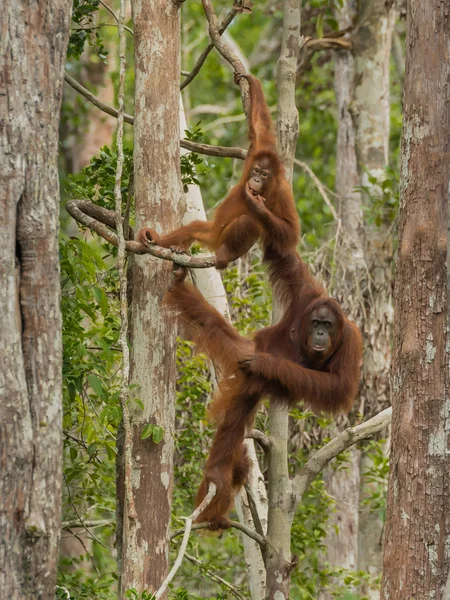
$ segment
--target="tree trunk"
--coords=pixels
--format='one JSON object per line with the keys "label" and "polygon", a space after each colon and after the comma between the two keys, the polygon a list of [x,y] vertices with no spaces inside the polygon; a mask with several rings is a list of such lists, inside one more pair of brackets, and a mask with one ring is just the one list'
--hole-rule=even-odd
{"label": "tree trunk", "polygon": [[395,308],[393,365],[393,409],[391,463],[388,498],[382,593],[384,599],[405,598],[442,600],[449,569],[450,536],[449,435],[447,285],[447,220],[448,210],[450,115],[449,108],[450,42],[448,22],[450,3],[435,3],[412,0],[408,4],[401,181],[401,196],[399,220],[399,248],[394,296]]}
{"label": "tree trunk", "polygon": [[[395,11],[382,0],[347,0],[339,14],[340,29],[355,24],[352,53],[338,53],[336,57],[335,82],[339,123],[337,145],[336,190],[339,197],[338,207],[342,228],[337,242],[341,256],[339,262],[345,270],[334,277],[337,285],[332,291],[341,299],[344,306],[363,329],[365,341],[363,379],[360,400],[353,414],[362,413],[369,418],[386,408],[390,401],[389,372],[391,327],[392,323],[391,274],[392,244],[385,241],[391,239],[387,232],[388,222],[378,226],[363,222],[363,205],[366,201],[354,187],[361,185],[368,186],[375,197],[380,191],[368,181],[369,175],[384,180],[384,167],[388,164],[389,134],[389,58]],[[332,477],[328,491],[349,506],[338,503],[337,512],[329,518],[328,559],[332,565],[370,572],[374,577],[381,572],[381,540],[383,523],[378,514],[365,510],[359,512],[349,507],[358,507],[367,495],[367,484],[362,473],[369,459],[356,448],[352,448],[348,470],[336,472]],[[364,588],[360,592],[374,600],[379,597],[379,591]],[[331,598],[327,593],[323,593],[321,600]],[[332,526],[337,524],[339,528],[337,535]]]}
{"label": "tree trunk", "polygon": [[[285,600],[289,598],[292,565],[291,554],[291,528],[294,515],[292,511],[292,483],[289,477],[287,444],[288,440],[288,412],[286,408],[272,404],[269,411],[270,425],[270,436],[273,442],[269,457],[269,477],[268,496],[269,500],[266,563],[266,600]],[[286,171],[286,178],[292,183],[293,168],[297,138],[299,133],[299,119],[295,101],[296,70],[300,46],[301,0],[284,0],[284,10],[281,51],[277,66],[277,83],[278,93],[277,116],[277,143],[279,152]],[[273,315],[273,322],[279,320],[281,307],[274,298]]]}
{"label": "tree trunk", "polygon": [[66,0],[43,1],[39,4],[7,0],[4,4],[0,54],[0,111],[3,117],[0,132],[0,227],[2,238],[0,254],[0,303],[2,319],[0,338],[0,565],[0,597],[14,599],[54,599],[59,537],[62,464],[61,389],[61,368],[62,358],[59,269],[58,263],[59,189],[57,166],[58,131],[64,64],[69,32],[70,2]]}
{"label": "tree trunk", "polygon": [[[135,403],[131,401],[130,412],[132,424],[132,467],[131,480],[136,518],[124,511],[122,550],[120,560],[121,582],[120,586],[122,598],[128,588],[155,591],[165,578],[168,568],[168,538],[170,521],[173,478],[174,424],[174,404],[176,392],[176,373],[175,352],[176,330],[174,320],[162,308],[162,298],[171,280],[172,264],[149,256],[135,256],[133,273],[133,294],[131,328],[131,384],[136,386],[132,395],[139,398],[144,406],[143,410]],[[133,0],[132,7],[135,38],[135,88],[134,167],[136,214],[137,229],[148,224],[160,231],[169,230],[180,224],[182,212],[182,198],[179,145],[179,112],[180,34],[179,11],[176,3],[154,0],[149,3],[142,0]],[[149,422],[164,428],[164,439],[157,445],[149,438],[142,441],[141,436],[144,428]]]}

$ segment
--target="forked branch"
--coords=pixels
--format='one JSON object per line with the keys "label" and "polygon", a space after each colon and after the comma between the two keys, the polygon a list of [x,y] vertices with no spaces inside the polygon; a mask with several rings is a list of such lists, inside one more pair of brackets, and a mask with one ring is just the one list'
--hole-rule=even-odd
{"label": "forked branch", "polygon": [[[114,246],[118,247],[118,238],[116,233],[115,214],[114,212],[99,206],[87,200],[71,200],[66,205],[66,210],[76,221],[94,231]],[[198,257],[185,254],[180,254],[173,252],[169,249],[154,245],[144,246],[138,242],[133,240],[125,240],[125,247],[127,251],[136,254],[149,254],[161,259],[171,261],[177,264],[191,268],[207,268],[215,266],[216,260],[214,256]],[[130,227],[130,236],[133,236],[133,231]]]}

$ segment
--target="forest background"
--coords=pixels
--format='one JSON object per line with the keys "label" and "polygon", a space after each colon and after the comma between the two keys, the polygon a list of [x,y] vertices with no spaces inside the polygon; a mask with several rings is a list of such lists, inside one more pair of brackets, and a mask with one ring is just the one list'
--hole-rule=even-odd
{"label": "forest background", "polygon": [[[193,530],[176,578],[156,596],[183,600],[241,598],[374,600],[388,597],[389,580],[381,586],[389,467],[390,377],[394,318],[393,275],[397,247],[403,83],[405,78],[405,5],[378,0],[282,1],[264,0],[251,7],[247,1],[232,7],[228,2],[132,2],[132,9],[95,0],[74,0],[59,129],[58,161],[61,195],[60,246],[63,365],[63,452],[61,534],[56,597],[108,600],[119,597],[150,600],[180,551],[179,534],[190,514],[213,432],[206,410],[217,382],[214,367],[185,340],[175,341],[176,327],[160,305],[170,279],[170,264],[128,244],[128,263],[124,259],[123,239],[116,249],[114,210],[124,216],[125,240],[135,225],[152,225],[160,232],[212,212],[239,178],[247,135],[246,90],[233,84],[233,69],[249,70],[263,82],[302,225],[300,254],[363,332],[365,343],[361,390],[351,414],[334,421],[297,408],[289,413],[264,406],[246,443],[255,465],[248,485],[238,499],[234,527],[217,539]],[[213,269],[192,269],[193,280],[211,303],[228,316],[241,333],[249,334],[272,322],[272,297],[261,261],[261,249],[257,246],[220,275]],[[447,569],[437,572],[432,542],[428,539],[426,591],[434,590],[433,576],[442,581]],[[448,435],[447,424],[433,442],[440,451]],[[195,67],[208,44],[209,52],[197,73]],[[227,25],[219,41],[217,17]],[[193,261],[208,260],[195,247]],[[184,139],[179,157],[179,126]],[[173,533],[168,554],[167,529]],[[430,357],[430,338],[423,345]],[[439,453],[430,448],[431,462]],[[49,492],[47,511],[53,506]]]}

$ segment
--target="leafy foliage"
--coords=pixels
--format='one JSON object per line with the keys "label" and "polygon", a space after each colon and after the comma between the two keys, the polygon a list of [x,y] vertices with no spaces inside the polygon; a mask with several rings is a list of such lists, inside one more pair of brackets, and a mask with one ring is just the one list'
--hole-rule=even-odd
{"label": "leafy foliage", "polygon": [[72,29],[67,50],[67,57],[79,60],[84,50],[86,42],[95,49],[96,54],[102,62],[106,62],[108,52],[104,45],[103,39],[98,28],[95,23],[95,16],[99,8],[100,4],[99,0],[74,0],[73,4],[72,19],[73,23],[78,27]]}

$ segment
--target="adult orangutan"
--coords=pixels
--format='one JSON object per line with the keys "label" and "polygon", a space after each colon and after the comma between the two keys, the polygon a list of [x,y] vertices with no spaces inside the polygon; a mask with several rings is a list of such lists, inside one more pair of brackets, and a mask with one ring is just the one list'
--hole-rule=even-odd
{"label": "adult orangutan", "polygon": [[[231,191],[215,212],[214,221],[195,221],[179,228],[165,235],[159,235],[154,229],[144,228],[139,231],[137,238],[143,245],[155,244],[180,252],[187,251],[194,241],[216,252],[216,268],[223,269],[232,261],[244,255],[261,236],[265,241],[270,231],[270,240],[281,255],[295,246],[299,237],[300,226],[290,185],[285,178],[284,169],[276,149],[276,140],[268,107],[266,103],[260,81],[251,75],[236,74],[236,82],[242,77],[248,78],[250,88],[251,108],[249,122],[249,134],[250,146],[240,181]],[[251,201],[253,197],[257,197],[260,207]]]}
{"label": "adult orangutan", "polygon": [[235,494],[247,477],[248,467],[242,444],[246,429],[251,423],[262,396],[269,396],[272,401],[292,406],[301,401],[315,412],[325,412],[333,414],[350,410],[358,389],[362,351],[362,337],[356,325],[347,319],[337,301],[329,297],[323,287],[314,279],[301,259],[294,250],[282,256],[274,246],[267,246],[265,252],[265,261],[269,263],[270,278],[285,304],[285,312],[280,322],[257,332],[252,341],[244,338],[214,309],[192,285],[185,283],[186,270],[179,268],[166,298],[167,304],[179,313],[182,323],[187,323],[191,336],[219,365],[226,378],[220,385],[220,392],[213,403],[211,412],[218,422],[218,427],[207,462],[203,481],[197,496],[197,504],[201,502],[211,481],[217,485],[217,493],[212,502],[200,516],[199,521],[209,521],[212,529],[229,528],[229,521],[226,516]]}

